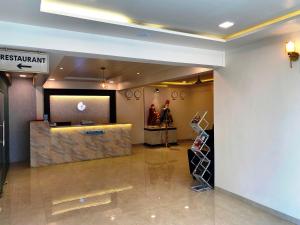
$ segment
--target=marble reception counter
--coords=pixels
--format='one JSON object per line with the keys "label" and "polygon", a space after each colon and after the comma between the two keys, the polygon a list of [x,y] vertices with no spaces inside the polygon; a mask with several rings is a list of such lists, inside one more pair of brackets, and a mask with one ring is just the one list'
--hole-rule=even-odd
{"label": "marble reception counter", "polygon": [[32,167],[46,166],[47,165],[81,161],[125,155],[130,155],[132,147],[131,144],[131,124],[112,124],[106,125],[78,126],[55,127],[51,128],[47,122],[37,122],[35,121],[30,123],[30,159]]}

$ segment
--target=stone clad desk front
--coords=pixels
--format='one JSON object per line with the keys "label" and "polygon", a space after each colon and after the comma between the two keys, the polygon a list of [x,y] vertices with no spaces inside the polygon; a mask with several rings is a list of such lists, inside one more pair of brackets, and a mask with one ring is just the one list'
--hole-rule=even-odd
{"label": "stone clad desk front", "polygon": [[130,155],[132,147],[131,142],[131,124],[117,124],[103,125],[81,126],[77,126],[57,127],[51,128],[47,122],[30,122],[30,158],[32,167],[46,166],[47,165],[96,159],[118,156]]}

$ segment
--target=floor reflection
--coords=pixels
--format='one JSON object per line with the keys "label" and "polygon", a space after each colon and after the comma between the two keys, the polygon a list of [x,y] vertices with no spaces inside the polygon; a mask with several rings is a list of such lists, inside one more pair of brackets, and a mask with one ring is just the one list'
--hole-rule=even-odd
{"label": "floor reflection", "polygon": [[117,193],[123,191],[129,190],[133,188],[132,186],[127,186],[125,187],[115,188],[104,190],[100,190],[95,192],[82,194],[82,195],[73,196],[69,196],[63,199],[55,200],[53,200],[52,205],[52,215],[56,215],[65,213],[76,210],[88,208],[101,206],[115,203],[114,205],[118,205],[114,201],[117,201]]}
{"label": "floor reflection", "polygon": [[104,224],[129,225],[146,225],[150,224],[161,225],[197,225],[201,224],[210,225],[287,225],[288,223],[228,195],[218,191],[209,191],[201,193],[192,192],[190,188],[192,180],[188,172],[186,151],[190,143],[184,143],[171,148],[150,148],[142,146],[135,146],[132,156],[82,162],[31,169],[23,165],[12,166],[8,176],[8,183],[5,187],[4,197],[0,201],[0,224],[7,225],[92,225]]}

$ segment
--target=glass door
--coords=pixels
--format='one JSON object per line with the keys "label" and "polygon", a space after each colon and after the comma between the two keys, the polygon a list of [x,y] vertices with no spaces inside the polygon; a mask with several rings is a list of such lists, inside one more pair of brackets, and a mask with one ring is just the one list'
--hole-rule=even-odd
{"label": "glass door", "polygon": [[0,72],[0,197],[1,197],[3,185],[5,181],[7,172],[8,171],[9,161],[9,154],[8,149],[9,151],[9,136],[8,138],[9,133],[8,124],[9,126],[8,120],[9,122],[8,101],[8,88],[10,83],[4,73]]}
{"label": "glass door", "polygon": [[2,191],[2,186],[4,182],[6,170],[6,162],[5,145],[6,145],[5,140],[5,97],[3,93],[1,91],[0,93],[0,183],[1,181],[0,188],[0,194]]}

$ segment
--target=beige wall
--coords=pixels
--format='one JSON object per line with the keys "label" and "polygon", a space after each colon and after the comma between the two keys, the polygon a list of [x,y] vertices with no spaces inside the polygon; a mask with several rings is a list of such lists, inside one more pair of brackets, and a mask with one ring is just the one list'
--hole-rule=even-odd
{"label": "beige wall", "polygon": [[[160,92],[155,94],[155,87],[147,87],[144,89],[145,97],[145,125],[147,121],[149,108],[151,104],[154,104],[157,110],[160,111],[166,100],[170,100],[170,107],[174,122],[174,126],[177,127],[177,137],[179,140],[192,139],[195,135],[190,127],[189,122],[196,112],[201,112],[208,111],[208,120],[212,127],[213,119],[213,85],[211,84],[195,87],[189,87],[167,88],[159,88]],[[183,99],[179,96],[173,99],[172,92],[177,92],[178,94],[183,92],[186,95]]]}
{"label": "beige wall", "polygon": [[44,111],[44,102],[43,95],[44,97],[43,92],[43,87],[35,87],[35,91],[36,105],[36,118],[37,120],[41,120],[43,119]]}
{"label": "beige wall", "polygon": [[[116,92],[117,110],[117,123],[133,123],[132,136],[133,145],[134,144],[144,143],[144,128],[148,115],[148,110],[153,101],[159,111],[166,99],[170,99],[170,106],[174,120],[174,125],[178,128],[177,134],[179,140],[193,139],[195,135],[189,125],[189,123],[194,114],[199,111],[201,112],[208,111],[208,119],[212,127],[213,119],[213,84],[208,84],[197,87],[189,87],[167,88],[160,88],[160,93],[156,95],[154,87],[148,87],[133,89],[131,91],[140,90],[144,95],[138,100],[133,96],[129,101],[125,95],[125,90]],[[172,91],[176,91],[179,93],[183,91],[185,95],[184,101],[179,98],[173,100],[171,95]],[[51,88],[57,88],[61,87],[68,88],[64,84],[59,86],[51,86]],[[96,89],[95,85],[89,86],[84,86],[84,88]],[[79,88],[79,84],[77,84],[75,88]]]}
{"label": "beige wall", "polygon": [[[191,129],[188,129],[188,123],[190,119],[187,115],[189,98],[189,88],[158,88],[160,93],[155,93],[155,87],[145,87],[145,125],[146,125],[149,112],[149,108],[151,104],[155,104],[156,110],[160,112],[165,103],[166,99],[170,101],[170,108],[174,123],[174,126],[177,127],[177,139],[186,139],[191,138]],[[179,98],[173,99],[171,95],[173,91],[178,93],[183,92],[186,94],[184,99]]]}
{"label": "beige wall", "polygon": [[[143,143],[144,141],[144,130],[143,132],[144,126],[144,101],[143,96],[139,99],[134,98],[134,97],[129,100],[127,99],[125,95],[125,91],[117,91],[116,95],[117,107],[117,123],[129,123],[133,124],[132,131],[132,143],[134,144]],[[142,88],[137,89],[143,93],[143,88]]]}
{"label": "beige wall", "polygon": [[208,111],[206,119],[207,119],[210,124],[209,123],[209,128],[212,128],[214,123],[214,110],[213,103],[214,85],[212,84],[207,84],[189,89],[189,93],[190,99],[189,101],[190,109],[187,113],[190,119],[196,112],[202,112]]}

